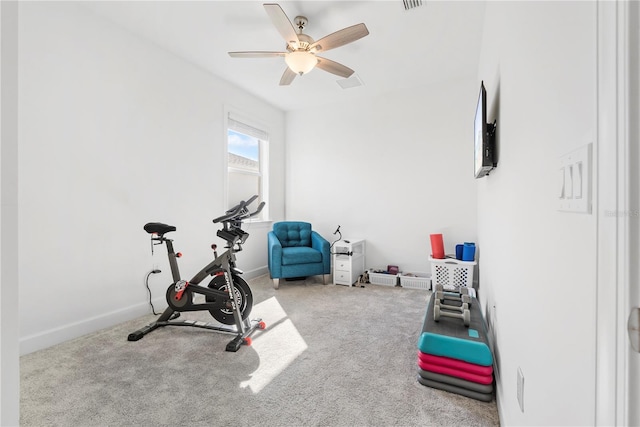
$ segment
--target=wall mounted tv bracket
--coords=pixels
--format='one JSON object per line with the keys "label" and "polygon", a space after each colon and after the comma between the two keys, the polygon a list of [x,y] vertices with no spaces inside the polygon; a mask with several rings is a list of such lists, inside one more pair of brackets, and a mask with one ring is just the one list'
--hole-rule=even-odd
{"label": "wall mounted tv bracket", "polygon": [[487,123],[487,133],[490,143],[492,147],[493,154],[492,163],[494,168],[497,167],[497,157],[496,152],[495,135],[497,127],[497,120],[494,119],[493,123]]}

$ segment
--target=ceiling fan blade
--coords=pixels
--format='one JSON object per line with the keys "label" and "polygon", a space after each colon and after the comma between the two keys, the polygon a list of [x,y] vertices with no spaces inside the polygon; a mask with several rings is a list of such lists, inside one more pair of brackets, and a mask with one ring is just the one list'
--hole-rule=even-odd
{"label": "ceiling fan blade", "polygon": [[323,70],[336,75],[346,78],[350,77],[354,72],[352,69],[334,61],[325,58],[317,57],[318,60],[317,67]]}
{"label": "ceiling fan blade", "polygon": [[260,51],[241,51],[239,52],[227,52],[231,57],[250,58],[276,57],[280,57],[285,56],[285,52]]}
{"label": "ceiling fan blade", "polygon": [[284,72],[282,76],[279,84],[282,86],[285,85],[290,85],[294,79],[297,75],[297,74],[288,67],[287,67]]}
{"label": "ceiling fan blade", "polygon": [[272,22],[288,45],[292,45],[293,49],[297,48],[299,43],[297,34],[293,25],[281,7],[277,4],[271,4],[267,3],[263,5]]}
{"label": "ceiling fan blade", "polygon": [[364,23],[360,23],[335,32],[324,37],[310,45],[308,49],[322,52],[339,47],[357,40],[368,35],[369,31]]}

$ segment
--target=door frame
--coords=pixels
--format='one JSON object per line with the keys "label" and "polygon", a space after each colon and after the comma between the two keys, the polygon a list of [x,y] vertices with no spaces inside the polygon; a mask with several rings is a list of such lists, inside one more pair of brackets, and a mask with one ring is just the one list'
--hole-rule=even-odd
{"label": "door frame", "polygon": [[631,351],[626,329],[631,303],[631,266],[630,257],[632,245],[638,245],[638,236],[631,236],[630,230],[637,231],[637,213],[630,209],[636,205],[640,183],[631,179],[633,168],[638,166],[638,159],[631,158],[633,153],[637,154],[637,149],[631,146],[630,134],[631,128],[630,113],[635,107],[637,112],[637,101],[629,97],[631,66],[637,73],[637,62],[629,62],[633,51],[638,52],[638,41],[630,36],[632,31],[637,29],[637,19],[632,19],[632,13],[637,13],[637,6],[623,0],[612,1],[598,0],[597,7],[597,142],[596,202],[594,207],[597,223],[596,338],[596,374],[595,425],[627,425],[631,422],[630,403],[635,393],[629,380],[629,358]]}

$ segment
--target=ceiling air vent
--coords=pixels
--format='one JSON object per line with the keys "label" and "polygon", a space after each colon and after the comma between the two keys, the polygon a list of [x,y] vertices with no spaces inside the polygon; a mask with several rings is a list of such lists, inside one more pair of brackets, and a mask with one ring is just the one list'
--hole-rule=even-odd
{"label": "ceiling air vent", "polygon": [[403,0],[403,2],[405,10],[409,10],[416,7],[424,5],[422,0]]}

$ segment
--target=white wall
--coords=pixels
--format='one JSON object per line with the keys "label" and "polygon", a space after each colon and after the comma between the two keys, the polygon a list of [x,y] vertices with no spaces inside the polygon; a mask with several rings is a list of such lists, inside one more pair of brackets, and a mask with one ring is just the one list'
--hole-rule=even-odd
{"label": "white wall", "polygon": [[352,102],[287,113],[287,192],[286,219],[308,221],[331,242],[334,238],[333,232],[339,224],[344,238],[359,237],[366,239],[366,266],[375,268],[397,265],[404,271],[430,272],[430,233],[443,233],[447,253],[453,253],[456,243],[476,240],[476,193],[473,175],[473,120],[477,95],[475,77],[438,85],[414,88],[375,98],[364,97]]}
{"label": "white wall", "polygon": [[[20,321],[21,353],[26,353],[149,312],[144,277],[156,265],[164,272],[151,278],[151,289],[159,306],[171,279],[164,248],[158,246],[152,258],[148,236],[142,226],[151,220],[176,225],[175,247],[185,255],[180,261],[181,273],[189,278],[211,259],[210,243],[222,244],[211,221],[227,209],[224,197],[225,105],[268,125],[271,136],[271,214],[275,219],[284,217],[284,113],[279,110],[163,50],[82,9],[77,3],[20,3],[19,52],[19,227]],[[252,225],[246,251],[239,255],[239,267],[252,273],[265,272],[267,225]]]}
{"label": "white wall", "polygon": [[19,425],[19,384],[20,380],[19,369],[19,328],[16,321],[19,311],[15,302],[18,298],[18,257],[15,249],[18,245],[18,183],[17,155],[18,149],[18,119],[17,115],[18,97],[17,85],[18,81],[18,2],[0,2],[0,101],[0,127],[1,131],[0,162],[0,197],[1,201],[0,214],[0,425],[5,426]]}
{"label": "white wall", "polygon": [[[484,80],[489,96],[489,122],[496,118],[500,159],[496,172],[478,182],[478,241],[480,249],[480,270],[481,302],[486,310],[495,344],[498,374],[498,401],[502,422],[506,425],[593,425],[595,398],[596,215],[562,213],[557,211],[559,157],[588,142],[596,143],[596,2],[489,2],[486,10],[485,25],[478,79]],[[524,413],[518,408],[516,388],[518,367],[524,373]]]}

